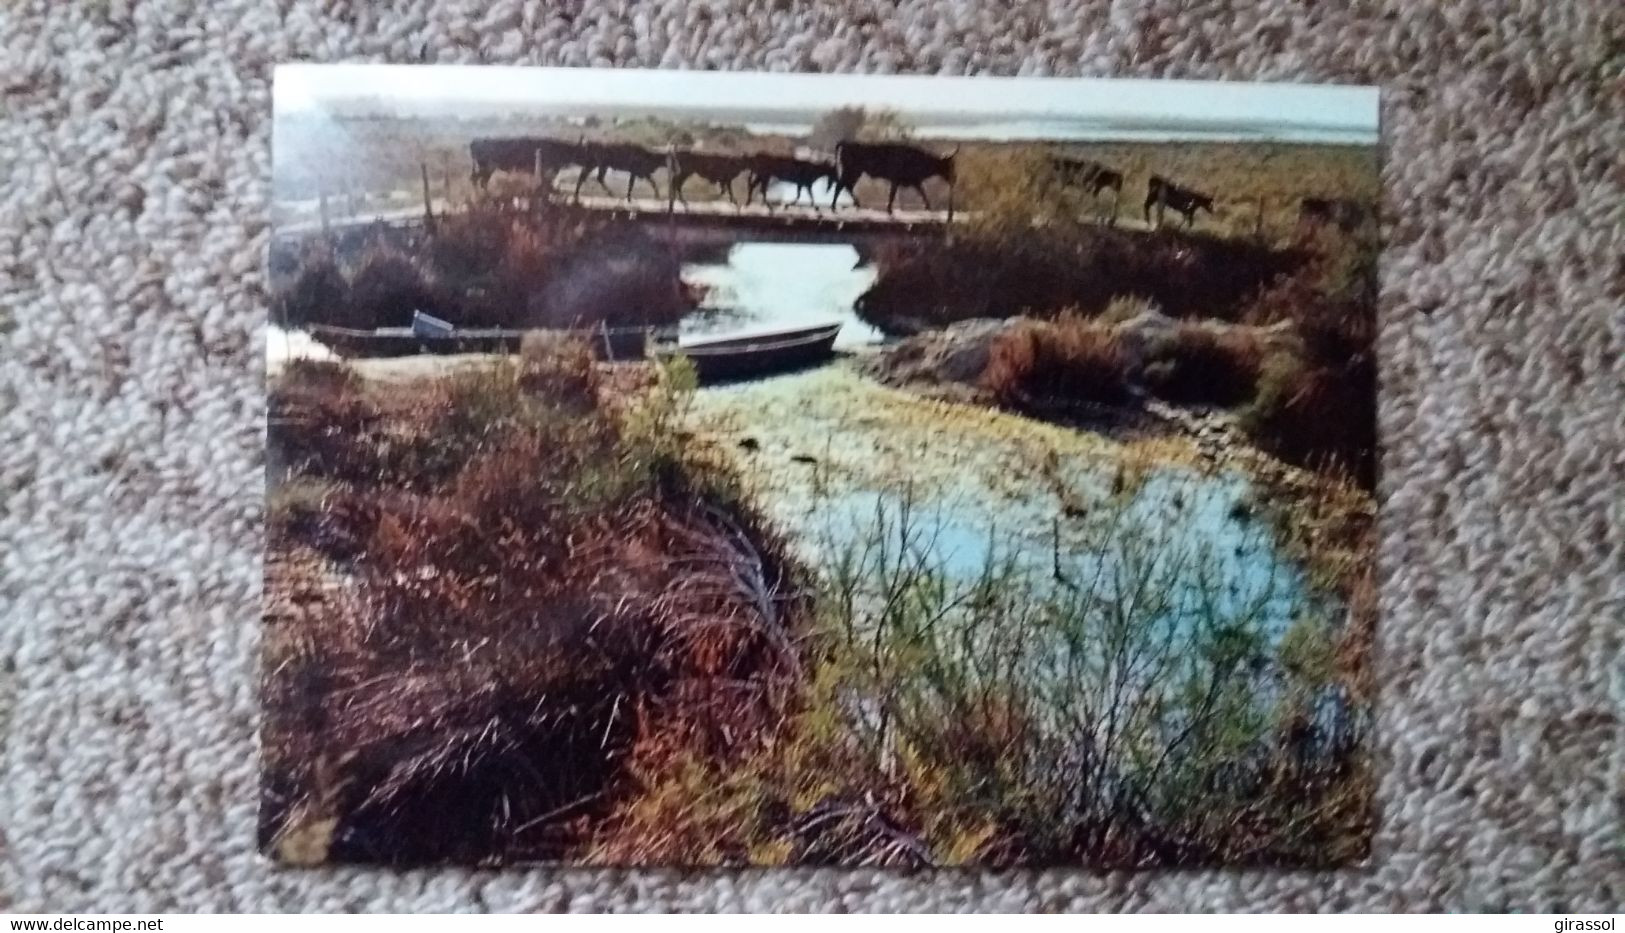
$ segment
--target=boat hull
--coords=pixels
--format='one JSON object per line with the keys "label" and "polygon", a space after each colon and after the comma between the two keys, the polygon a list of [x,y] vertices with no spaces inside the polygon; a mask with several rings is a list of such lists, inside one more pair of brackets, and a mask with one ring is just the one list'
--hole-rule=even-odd
{"label": "boat hull", "polygon": [[718,382],[790,371],[825,361],[833,355],[833,345],[840,328],[838,324],[781,333],[711,341],[659,350],[661,356],[684,356],[690,360],[701,382]]}

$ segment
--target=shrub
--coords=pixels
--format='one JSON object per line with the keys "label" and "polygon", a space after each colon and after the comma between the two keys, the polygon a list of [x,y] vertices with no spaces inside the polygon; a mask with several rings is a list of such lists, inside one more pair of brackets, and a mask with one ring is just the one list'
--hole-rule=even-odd
{"label": "shrub", "polygon": [[528,298],[529,317],[535,326],[572,327],[602,323],[612,326],[656,325],[675,323],[694,306],[682,285],[680,263],[667,248],[638,228],[608,229],[588,236],[556,255],[552,270],[538,292]]}
{"label": "shrub", "polygon": [[349,301],[350,287],[332,257],[324,253],[305,259],[301,264],[292,286],[277,301],[278,323],[291,328],[315,323],[337,323],[344,318]]}
{"label": "shrub", "polygon": [[1145,358],[1143,377],[1147,390],[1157,397],[1178,404],[1197,404],[1227,407],[1248,401],[1254,396],[1263,354],[1254,335],[1231,331],[1221,332],[1199,324],[1182,323],[1169,335],[1153,339]]}
{"label": "shrub", "polygon": [[407,326],[411,324],[415,310],[445,314],[444,303],[429,276],[417,262],[402,252],[386,247],[376,247],[365,255],[351,281],[349,300],[342,318],[331,323],[362,329]]}
{"label": "shrub", "polygon": [[1258,326],[1269,326],[1288,321],[1295,323],[1327,300],[1313,285],[1308,274],[1280,276],[1263,286],[1246,302],[1238,317],[1242,323]]}
{"label": "shrub", "polygon": [[515,222],[508,228],[506,241],[496,272],[501,291],[528,311],[525,321],[529,321],[528,302],[540,293],[553,270],[555,247],[550,241],[549,231],[538,225],[527,225]]}
{"label": "shrub", "polygon": [[1354,303],[1367,307],[1374,307],[1377,301],[1379,242],[1374,236],[1357,235],[1342,238],[1339,249],[1322,254],[1315,266],[1318,287],[1333,299]]}
{"label": "shrub", "polygon": [[1261,447],[1283,460],[1299,466],[1345,475],[1367,489],[1375,488],[1377,476],[1375,314],[1368,295],[1362,295],[1358,283],[1367,281],[1369,270],[1340,279],[1342,294],[1328,294],[1321,290],[1322,268],[1311,268],[1279,280],[1256,295],[1243,312],[1243,319],[1252,324],[1271,325],[1289,323],[1301,346],[1298,355],[1268,360],[1259,379],[1257,394],[1242,422]]}
{"label": "shrub", "polygon": [[471,207],[471,209],[441,218],[428,242],[428,262],[448,285],[459,290],[475,288],[487,283],[501,262],[514,220],[510,216],[494,210]]}
{"label": "shrub", "polygon": [[[730,755],[667,746],[639,749],[641,790],[607,821],[588,858],[597,861],[828,863],[902,866],[1076,862],[1117,866],[1332,860],[1357,855],[1369,825],[1370,784],[1358,749],[1365,713],[1351,698],[1325,690],[1328,628],[1308,620],[1281,651],[1271,650],[1256,603],[1218,599],[1218,590],[1187,591],[1221,584],[1155,532],[1133,536],[1121,559],[1071,575],[1072,587],[1045,586],[1013,560],[991,553],[970,580],[950,577],[931,552],[936,533],[907,502],[876,510],[873,529],[828,548],[810,646],[812,670],[789,715],[765,737]],[[1124,514],[1100,515],[1090,534],[1122,536]]]}
{"label": "shrub", "polygon": [[1110,329],[1070,315],[1051,322],[1023,321],[1000,336],[993,345],[982,384],[1003,402],[1019,404],[1034,401],[1122,404],[1132,397],[1129,389],[1131,360],[1115,333]]}
{"label": "shrub", "polygon": [[1374,349],[1375,323],[1372,314],[1366,310],[1340,303],[1323,303],[1306,308],[1296,322],[1296,330],[1303,343],[1306,358],[1317,365],[1334,368],[1357,368],[1370,359]]}
{"label": "shrub", "polygon": [[569,335],[532,330],[522,337],[518,386],[527,392],[544,395],[557,404],[584,411],[596,406],[601,381],[592,348],[586,339]]}
{"label": "shrub", "polygon": [[1242,304],[1266,284],[1303,263],[1303,254],[1197,234],[1166,232],[1153,236],[1086,224],[1045,228],[1008,227],[927,244],[876,247],[874,257],[877,279],[855,306],[860,316],[881,329],[896,332],[913,323],[940,326],[972,318],[1013,316],[1055,317],[1069,309],[1095,315],[1124,293],[1144,296],[1174,317],[1198,315],[1233,318]]}
{"label": "shrub", "polygon": [[1259,379],[1257,396],[1244,414],[1243,426],[1264,449],[1288,462],[1303,467],[1346,475],[1367,489],[1375,488],[1377,459],[1374,365],[1368,352],[1337,366],[1278,355],[1267,360]]}
{"label": "shrub", "polygon": [[[627,759],[636,741],[670,739],[712,751],[766,730],[794,662],[792,645],[801,605],[783,548],[749,512],[705,497],[705,484],[683,482],[682,450],[670,450],[665,466],[678,481],[656,482],[640,438],[623,436],[622,415],[597,405],[596,374],[579,344],[530,342],[519,362],[471,368],[435,382],[368,392],[324,369],[296,370],[315,379],[273,387],[273,429],[342,448],[302,463],[306,477],[275,500],[268,577],[262,845],[292,860],[361,859],[401,863],[569,857],[582,844],[585,827],[635,788]],[[670,424],[663,412],[679,410],[683,382],[675,375],[649,404],[648,429]],[[342,580],[310,573],[298,544],[350,561]],[[393,469],[412,473],[416,483],[373,484]],[[356,421],[335,420],[347,404],[355,407]],[[279,415],[315,415],[284,424]],[[324,534],[343,547],[320,548]]]}
{"label": "shrub", "polygon": [[317,321],[365,329],[408,324],[413,310],[426,310],[461,326],[519,328],[673,324],[697,304],[682,284],[680,258],[633,225],[615,225],[560,205],[541,205],[525,215],[478,205],[443,218],[426,235],[392,242],[369,230],[356,242],[338,244],[344,256],[364,250],[347,282],[325,251],[307,258],[276,307],[290,326]]}

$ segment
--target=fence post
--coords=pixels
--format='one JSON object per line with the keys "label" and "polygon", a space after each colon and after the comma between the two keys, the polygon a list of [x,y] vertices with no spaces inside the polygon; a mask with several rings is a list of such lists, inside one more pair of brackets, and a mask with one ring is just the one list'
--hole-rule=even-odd
{"label": "fence post", "polygon": [[680,255],[677,245],[677,234],[675,225],[676,175],[676,167],[675,144],[668,143],[666,162],[668,174],[667,238],[668,254],[674,264],[678,262]]}
{"label": "fence post", "polygon": [[531,200],[531,210],[533,214],[537,213],[539,200],[542,194],[543,176],[542,153],[539,145],[533,152],[533,175],[534,183]]}
{"label": "fence post", "polygon": [[675,148],[675,144],[669,142],[666,157],[666,166],[668,174],[668,218],[671,218],[674,212],[676,197],[676,186],[674,182],[677,171]]}
{"label": "fence post", "polygon": [[431,192],[426,162],[420,162],[425,218],[425,229],[431,231],[434,226],[434,216],[432,208]]}

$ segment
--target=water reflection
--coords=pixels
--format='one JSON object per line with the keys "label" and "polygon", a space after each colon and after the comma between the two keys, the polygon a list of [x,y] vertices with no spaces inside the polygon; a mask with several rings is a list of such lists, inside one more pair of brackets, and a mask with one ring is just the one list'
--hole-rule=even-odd
{"label": "water reflection", "polygon": [[707,290],[700,310],[684,319],[679,330],[682,336],[747,333],[841,321],[844,325],[835,344],[839,349],[881,342],[880,332],[857,317],[853,309],[858,298],[874,283],[876,273],[872,267],[860,264],[856,248],[846,244],[739,243],[730,250],[725,264],[687,264],[682,271],[683,281]]}

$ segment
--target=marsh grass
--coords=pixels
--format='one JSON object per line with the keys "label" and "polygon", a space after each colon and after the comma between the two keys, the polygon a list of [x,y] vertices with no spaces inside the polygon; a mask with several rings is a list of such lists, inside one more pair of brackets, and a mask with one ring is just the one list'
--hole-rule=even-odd
{"label": "marsh grass", "polygon": [[1327,260],[1260,293],[1243,312],[1246,320],[1259,325],[1289,323],[1298,341],[1297,353],[1275,353],[1266,358],[1259,369],[1255,397],[1242,414],[1243,425],[1265,450],[1287,462],[1350,479],[1369,491],[1376,486],[1379,449],[1377,444],[1375,322],[1371,305],[1347,292],[1368,287],[1368,271],[1351,277],[1343,262]]}
{"label": "marsh grass", "polygon": [[728,727],[759,732],[800,663],[791,640],[801,613],[794,573],[719,464],[686,461],[670,436],[693,379],[679,368],[653,374],[653,385],[633,399],[613,399],[583,344],[530,342],[520,357],[410,384],[372,384],[337,364],[292,364],[272,385],[271,440],[291,473],[269,496],[262,846],[286,860],[432,861],[564,857],[582,843],[584,821],[606,810],[628,787],[626,756],[642,735],[683,736],[688,748],[713,748],[734,741]]}
{"label": "marsh grass", "polygon": [[1059,400],[1111,405],[1125,403],[1130,399],[1134,363],[1115,330],[1075,315],[1065,315],[1053,321],[1023,321],[1000,335],[992,347],[982,378],[983,385],[1003,402],[1019,404]]}
{"label": "marsh grass", "polygon": [[[818,574],[801,571],[753,511],[744,482],[685,438],[694,374],[678,364],[621,393],[580,344],[534,337],[515,359],[416,384],[372,384],[341,364],[295,362],[272,385],[273,443],[303,452],[269,502],[263,844],[284,860],[473,861],[555,858],[592,863],[926,865],[1337,863],[1360,857],[1369,833],[1367,629],[1343,620],[1344,597],[1306,600],[1285,632],[1271,631],[1262,605],[1282,583],[1237,600],[1203,546],[1148,532],[1126,518],[1146,476],[1120,476],[1069,553],[1038,570],[991,539],[984,562],[970,574],[944,566],[937,528],[903,495],[877,505],[868,525],[829,545]],[[1359,562],[1324,564],[1329,583],[1359,586]],[[1298,545],[1317,548],[1325,527],[1301,530]]]}
{"label": "marsh grass", "polygon": [[[1321,864],[1360,856],[1367,841],[1370,778],[1361,748],[1367,715],[1339,684],[1352,657],[1337,652],[1338,629],[1318,603],[1305,604],[1303,619],[1278,638],[1265,629],[1262,593],[1238,603],[1226,599],[1204,551],[1148,537],[1112,561],[1070,567],[1065,586],[1036,578],[1013,557],[990,548],[979,573],[952,577],[940,562],[934,530],[906,499],[877,507],[871,527],[835,546],[819,577],[815,624],[805,638],[811,673],[784,722],[741,760],[717,761],[678,747],[645,747],[637,758],[644,789],[607,820],[587,858],[598,862],[843,864],[876,866],[1085,864],[1123,866],[1241,863]],[[1122,514],[1099,517],[1100,537],[1121,533]]]}

